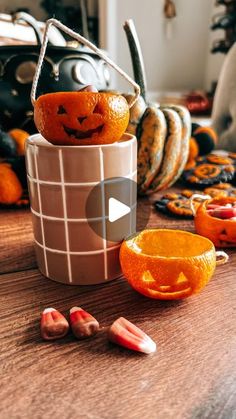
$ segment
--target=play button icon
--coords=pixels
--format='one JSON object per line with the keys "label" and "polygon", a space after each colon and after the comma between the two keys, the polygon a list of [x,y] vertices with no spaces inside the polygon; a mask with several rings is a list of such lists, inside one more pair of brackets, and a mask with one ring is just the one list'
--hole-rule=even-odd
{"label": "play button icon", "polygon": [[92,188],[87,198],[86,205],[86,215],[87,221],[92,230],[99,236],[106,240],[107,245],[110,246],[121,242],[124,238],[133,234],[136,232],[136,217],[137,195],[137,183],[129,178],[123,177],[113,177],[100,182]]}
{"label": "play button icon", "polygon": [[86,198],[86,206],[85,210],[87,222],[91,229],[90,235],[96,234],[95,241],[97,236],[103,239],[103,243],[109,248],[121,242],[125,238],[133,234],[138,230],[143,230],[148,222],[152,207],[145,198],[139,201],[140,208],[139,212],[140,216],[138,220],[136,219],[137,211],[137,183],[132,179],[124,177],[113,177],[97,183],[96,186],[84,188],[84,201]]}
{"label": "play button icon", "polygon": [[109,214],[108,216],[109,222],[113,223],[114,222],[123,217],[131,212],[131,208],[125,204],[118,200],[114,198],[109,198]]}

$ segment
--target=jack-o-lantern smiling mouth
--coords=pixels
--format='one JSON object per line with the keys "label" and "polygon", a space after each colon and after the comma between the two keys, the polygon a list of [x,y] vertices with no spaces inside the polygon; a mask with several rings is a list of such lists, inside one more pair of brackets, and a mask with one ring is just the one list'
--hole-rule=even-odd
{"label": "jack-o-lantern smiling mouth", "polygon": [[104,124],[102,124],[97,127],[93,129],[86,130],[86,131],[78,129],[74,129],[67,127],[64,124],[63,127],[66,133],[70,136],[75,138],[79,140],[90,138],[94,135],[93,134],[97,133],[99,134],[102,130],[104,126]]}
{"label": "jack-o-lantern smiling mouth", "polygon": [[148,286],[149,293],[153,295],[153,296],[157,295],[162,296],[160,295],[167,297],[174,293],[176,297],[190,294],[192,290],[192,289],[188,280],[185,275],[181,272],[176,280],[174,284],[168,285],[156,284],[156,282],[150,271],[145,271],[142,276],[142,281],[145,285],[144,289]]}

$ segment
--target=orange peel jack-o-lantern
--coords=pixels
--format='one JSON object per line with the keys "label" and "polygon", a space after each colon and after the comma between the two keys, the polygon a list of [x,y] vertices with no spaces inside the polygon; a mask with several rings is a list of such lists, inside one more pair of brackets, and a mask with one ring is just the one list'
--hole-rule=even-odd
{"label": "orange peel jack-o-lantern", "polygon": [[[199,205],[194,218],[195,228],[197,233],[208,238],[213,242],[216,247],[236,247],[236,220],[228,219],[221,219],[213,216],[207,211],[208,205],[224,206],[228,204],[236,205],[236,197],[222,197],[218,197],[204,201]],[[194,200],[194,194],[193,197]]]}
{"label": "orange peel jack-o-lantern", "polygon": [[34,116],[35,124],[39,132],[50,142],[56,145],[95,145],[112,143],[119,140],[126,130],[129,120],[129,109],[127,101],[123,96],[116,94],[93,92],[79,91],[77,92],[65,92],[49,93],[41,96],[35,101],[34,108]]}
{"label": "orange peel jack-o-lantern", "polygon": [[[31,101],[34,107],[34,118],[35,124],[38,130],[46,140],[56,145],[92,145],[109,144],[120,140],[128,125],[129,121],[129,109],[136,101],[140,94],[140,87],[131,78],[97,47],[85,38],[64,25],[58,20],[51,18],[46,22],[43,40],[35,73],[32,85],[31,94]],[[36,100],[36,91],[48,41],[48,34],[49,30],[52,25],[88,47],[113,68],[133,86],[135,93],[132,103],[128,104],[125,98],[118,94],[96,92],[92,88],[88,91],[60,92],[43,94]]]}
{"label": "orange peel jack-o-lantern", "polygon": [[120,251],[120,261],[123,274],[134,289],[144,295],[155,299],[170,300],[186,298],[200,291],[208,282],[212,276],[215,270],[216,264],[223,263],[227,260],[227,255],[223,252],[218,252],[223,259],[216,261],[218,255],[212,242],[206,238],[184,231],[179,230],[157,229],[147,229],[130,237],[122,243]]}

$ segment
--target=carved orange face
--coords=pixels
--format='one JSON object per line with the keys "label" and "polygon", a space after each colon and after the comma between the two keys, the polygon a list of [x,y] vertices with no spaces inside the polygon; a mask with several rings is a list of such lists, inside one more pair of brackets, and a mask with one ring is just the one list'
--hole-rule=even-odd
{"label": "carved orange face", "polygon": [[124,133],[127,127],[129,119],[129,108],[126,99],[122,96],[114,94],[93,92],[63,92],[51,93],[40,96],[35,102],[34,113],[35,124],[39,132],[50,142],[56,145],[91,145],[112,143],[119,140]]}
{"label": "carved orange face", "polygon": [[156,299],[171,300],[185,298],[200,291],[208,282],[213,274],[215,269],[216,263],[215,249],[213,244],[208,240],[200,236],[183,231],[177,230],[152,229],[145,230],[124,241],[121,246],[120,255],[120,260],[123,274],[134,289],[144,295]]}
{"label": "carved orange face", "polygon": [[196,215],[194,219],[195,227],[197,233],[208,238],[213,242],[215,246],[220,247],[236,247],[236,221],[234,220],[220,219],[212,216],[207,213],[207,204],[215,204],[224,206],[228,203],[235,204],[236,202],[236,198],[232,197],[219,197],[213,199],[202,202],[198,208]]}

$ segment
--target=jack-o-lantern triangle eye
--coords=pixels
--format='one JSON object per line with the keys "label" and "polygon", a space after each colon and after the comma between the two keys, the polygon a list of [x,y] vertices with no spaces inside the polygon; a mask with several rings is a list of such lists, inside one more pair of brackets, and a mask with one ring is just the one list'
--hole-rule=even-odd
{"label": "jack-o-lantern triangle eye", "polygon": [[66,114],[67,113],[65,109],[62,105],[59,105],[58,109],[57,114]]}

